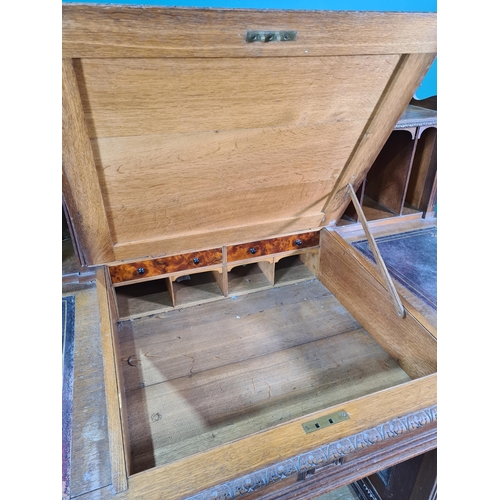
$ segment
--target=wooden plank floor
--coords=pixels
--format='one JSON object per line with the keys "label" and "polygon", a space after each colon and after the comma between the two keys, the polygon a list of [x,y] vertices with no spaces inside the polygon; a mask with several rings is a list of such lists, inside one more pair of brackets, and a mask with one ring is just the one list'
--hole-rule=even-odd
{"label": "wooden plank floor", "polygon": [[119,329],[121,370],[124,375],[134,473],[171,462],[215,447],[335,404],[408,381],[409,377],[361,327],[339,302],[317,279],[257,292],[191,308],[169,311],[160,315],[120,323]]}
{"label": "wooden plank floor", "polygon": [[[67,242],[63,249],[63,280],[62,295],[76,295],[75,340],[75,367],[72,450],[71,497],[85,500],[112,499],[111,490],[110,460],[109,453],[103,372],[102,364],[97,296],[95,283],[71,283],[71,279],[64,281],[64,276],[79,274],[79,269],[72,269],[76,262],[70,254]],[[348,487],[340,489],[318,498],[317,500],[355,500],[355,494]],[[182,376],[182,371],[194,371],[192,360],[185,358],[180,363],[174,351],[169,359],[174,370],[180,370],[177,376]],[[123,346],[122,361],[129,356],[126,345]],[[139,384],[145,381],[131,378],[130,384]],[[395,232],[393,227],[374,232]],[[354,239],[362,236],[354,232],[350,234]],[[427,225],[427,222],[418,222],[417,226]],[[123,330],[122,335],[127,339],[127,332]],[[147,373],[142,363],[143,374]],[[92,279],[85,275],[85,281]]]}
{"label": "wooden plank floor", "polygon": [[[111,499],[111,480],[103,372],[101,353],[97,298],[95,283],[91,282],[86,284],[63,284],[62,295],[76,295],[75,334],[75,371],[74,394],[71,487],[71,498],[79,498],[87,500]],[[316,500],[358,500],[351,487],[343,487],[320,497]]]}

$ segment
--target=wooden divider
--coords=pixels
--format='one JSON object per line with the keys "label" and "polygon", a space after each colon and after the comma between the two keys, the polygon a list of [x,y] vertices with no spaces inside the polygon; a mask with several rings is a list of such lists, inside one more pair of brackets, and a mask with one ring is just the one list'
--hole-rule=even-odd
{"label": "wooden divider", "polygon": [[391,298],[381,279],[372,274],[367,268],[361,265],[354,249],[338,234],[324,229],[321,233],[321,251],[319,279],[338,299],[343,305],[366,330],[413,379],[437,372],[437,346],[435,337],[410,314],[401,319],[395,311]]}

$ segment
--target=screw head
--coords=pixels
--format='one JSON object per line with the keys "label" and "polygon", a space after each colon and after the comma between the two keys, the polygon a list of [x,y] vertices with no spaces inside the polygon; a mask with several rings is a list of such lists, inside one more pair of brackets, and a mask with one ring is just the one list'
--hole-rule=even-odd
{"label": "screw head", "polygon": [[140,275],[143,275],[145,273],[145,269],[141,267],[139,268],[137,269],[139,270],[137,270]]}

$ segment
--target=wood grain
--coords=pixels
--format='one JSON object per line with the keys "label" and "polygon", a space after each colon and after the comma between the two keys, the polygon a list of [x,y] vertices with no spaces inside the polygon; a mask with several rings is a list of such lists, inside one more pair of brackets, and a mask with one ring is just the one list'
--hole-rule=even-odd
{"label": "wood grain", "polygon": [[[363,121],[301,127],[242,130],[100,139],[94,142],[94,151],[107,214],[111,222],[113,239],[117,245],[131,242],[183,235],[189,244],[189,234],[203,232],[208,236],[220,230],[297,216],[305,217],[319,214],[363,127]],[[209,244],[206,249],[221,245]]]}
{"label": "wood grain", "polygon": [[165,274],[194,269],[220,264],[222,264],[222,248],[184,254],[169,257],[123,264],[116,266],[110,266],[109,271],[112,283],[116,284],[149,278]]}
{"label": "wood grain", "polygon": [[252,129],[325,124],[343,121],[366,121],[373,109],[399,59],[397,55],[343,57],[234,59],[230,58],[206,59],[85,59],[75,62],[75,69],[80,86],[85,117],[92,138],[121,137],[245,129]]}
{"label": "wood grain", "polygon": [[63,59],[62,64],[62,125],[63,193],[68,213],[75,231],[79,249],[87,265],[114,260],[113,243],[111,239],[109,226],[104,207],[92,151],[82,109],[79,91],[71,60]]}
{"label": "wood grain", "polygon": [[349,159],[346,166],[338,177],[332,190],[332,195],[324,207],[326,221],[338,221],[350,202],[347,184],[351,183],[355,189],[359,187],[392,131],[424,76],[435,58],[435,53],[428,54],[402,54],[400,61],[391,78],[383,94],[357,143],[352,155]]}
{"label": "wood grain", "polygon": [[387,208],[397,215],[401,215],[404,205],[407,185],[412,166],[412,162],[417,145],[417,141],[412,139],[410,134],[400,131],[395,130],[391,134],[368,173],[366,181],[365,194],[373,200]]}
{"label": "wood grain", "polygon": [[[134,458],[134,471],[139,471],[164,464],[199,453],[328,406],[408,381],[408,377],[386,353],[362,330],[356,330],[237,363],[132,391],[127,393],[132,453]],[[190,353],[195,359],[197,352],[194,348]]]}
{"label": "wood grain", "polygon": [[125,378],[126,387],[131,390],[214,369],[302,344],[359,329],[359,325],[338,301],[319,281],[258,292],[234,299],[200,305],[195,311],[184,309],[154,317],[121,323],[119,327],[120,349],[120,368]]}
{"label": "wood grain", "polygon": [[114,490],[118,493],[128,488],[127,467],[125,456],[124,439],[122,425],[127,425],[122,420],[121,409],[121,397],[116,369],[115,351],[118,347],[114,345],[113,332],[110,317],[108,301],[106,295],[106,284],[105,269],[101,267],[96,269],[96,282],[99,304],[99,311],[101,322],[102,355],[104,367],[104,377],[106,392],[109,447],[111,460],[111,477]]}
{"label": "wood grain", "polygon": [[316,232],[302,233],[284,237],[252,242],[238,245],[229,246],[227,249],[228,262],[231,262],[248,259],[254,257],[258,257],[262,255],[270,255],[305,248],[315,247],[319,245],[319,231]]}
{"label": "wood grain", "polygon": [[429,128],[422,133],[418,140],[413,166],[409,181],[408,189],[406,198],[408,203],[426,212],[433,210],[432,203],[433,203],[432,196],[433,186],[437,172],[437,129],[433,128]]}
{"label": "wood grain", "polygon": [[[264,239],[293,234],[299,231],[311,231],[320,229],[323,212],[311,215],[301,215],[268,221],[261,223],[242,224],[236,227],[225,228],[209,231],[203,230],[188,232],[180,234],[159,236],[150,240],[142,240],[117,244],[114,248],[116,258],[122,260],[137,260],[138,255],[142,259],[195,251],[216,246],[232,245],[259,239]],[[114,262],[109,264],[118,264],[121,262]]]}
{"label": "wood grain", "polygon": [[101,353],[101,338],[99,320],[99,307],[95,289],[97,285],[93,282],[84,285],[80,284],[63,285],[63,296],[75,295],[74,368],[72,426],[70,494],[76,496],[107,486],[111,484],[112,468],[107,430],[105,385],[103,378],[103,363]]}
{"label": "wood grain", "polygon": [[115,294],[116,298],[119,319],[123,320],[141,317],[161,312],[170,309],[174,306],[174,292],[169,290],[169,279],[160,279],[152,281],[142,282],[122,287],[115,288],[108,293]]}
{"label": "wood grain", "polygon": [[395,287],[375,240],[370,230],[359,201],[358,200],[355,192],[350,183],[349,188],[352,202],[355,208],[368,241],[371,250],[377,263],[378,269],[384,280],[392,301],[395,307],[396,312],[399,317],[403,318],[405,314],[405,311]]}
{"label": "wood grain", "polygon": [[437,352],[436,339],[410,314],[401,319],[395,311],[390,297],[379,278],[375,278],[359,261],[354,249],[337,234],[323,229],[321,236],[321,251],[319,280],[333,293],[353,316],[400,365],[411,378],[421,377],[435,372],[437,368]]}
{"label": "wood grain", "polygon": [[[343,55],[430,52],[436,52],[436,14],[432,13],[321,12],[299,11],[261,11],[253,10],[181,9],[146,7],[63,5],[62,40],[63,57],[78,58],[99,57],[245,57]],[[245,36],[248,29],[296,30],[298,34],[296,42],[284,43],[245,43]]]}
{"label": "wood grain", "polygon": [[[194,493],[234,478],[241,477],[250,472],[323,445],[391,420],[399,416],[432,406],[436,400],[436,375],[416,380],[341,404],[253,435],[236,442],[221,446],[199,455],[195,455],[168,465],[137,474],[130,478],[130,490],[135,496],[146,495],[150,498],[174,499]],[[350,415],[350,420],[326,428],[321,432],[305,434],[300,424],[318,416],[325,415],[343,409]]]}

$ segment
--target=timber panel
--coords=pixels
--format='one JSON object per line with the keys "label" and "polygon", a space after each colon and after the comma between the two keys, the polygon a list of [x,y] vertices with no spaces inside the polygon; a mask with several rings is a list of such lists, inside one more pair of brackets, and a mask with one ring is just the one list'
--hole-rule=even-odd
{"label": "timber panel", "polygon": [[222,263],[222,248],[211,250],[196,252],[149,260],[123,264],[109,267],[110,276],[113,284],[148,278],[170,273],[173,273],[185,270],[195,269]]}
{"label": "timber panel", "polygon": [[304,248],[314,247],[319,245],[319,231],[314,232],[297,234],[291,236],[271,239],[230,246],[227,249],[228,262],[243,260],[264,255],[268,255],[291,251]]}

